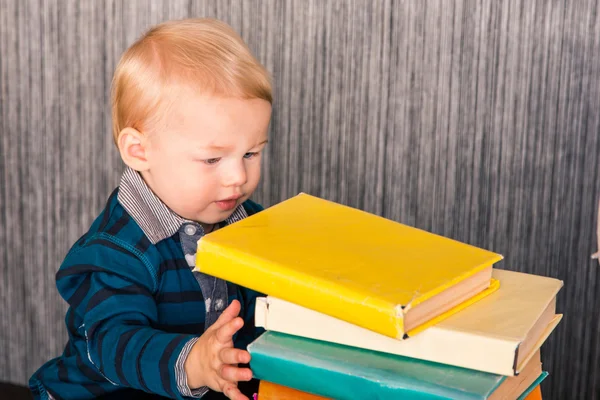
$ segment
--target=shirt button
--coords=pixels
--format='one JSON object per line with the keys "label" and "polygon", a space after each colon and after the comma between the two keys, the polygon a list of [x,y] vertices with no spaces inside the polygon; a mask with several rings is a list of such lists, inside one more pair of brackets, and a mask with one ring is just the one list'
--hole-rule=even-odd
{"label": "shirt button", "polygon": [[185,226],[184,231],[187,235],[191,236],[195,234],[196,232],[196,227],[190,224]]}
{"label": "shirt button", "polygon": [[224,307],[224,301],[221,299],[217,299],[215,302],[215,310],[218,311],[222,311]]}

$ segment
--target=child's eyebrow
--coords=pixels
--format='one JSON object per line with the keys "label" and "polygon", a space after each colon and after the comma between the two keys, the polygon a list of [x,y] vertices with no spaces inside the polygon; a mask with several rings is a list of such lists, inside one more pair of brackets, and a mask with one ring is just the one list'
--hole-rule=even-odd
{"label": "child's eyebrow", "polygon": [[212,145],[203,146],[199,147],[199,150],[218,151],[226,150],[230,147],[226,146],[216,145],[212,144]]}
{"label": "child's eyebrow", "polygon": [[[227,150],[231,147],[213,144],[209,144],[209,145],[198,147],[199,150],[206,151],[222,151]],[[255,145],[252,148],[257,147],[262,145],[268,143],[268,139],[266,139]]]}

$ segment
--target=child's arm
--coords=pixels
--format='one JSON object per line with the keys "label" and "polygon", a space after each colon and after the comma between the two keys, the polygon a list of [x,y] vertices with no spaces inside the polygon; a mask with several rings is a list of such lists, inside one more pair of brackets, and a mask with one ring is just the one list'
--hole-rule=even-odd
{"label": "child's arm", "polygon": [[[82,356],[90,362],[100,374],[115,385],[137,389],[173,398],[182,398],[189,393],[184,366],[190,352],[194,352],[194,359],[198,359],[196,348],[206,348],[205,341],[195,335],[166,333],[151,327],[159,320],[155,296],[157,283],[142,259],[129,250],[103,239],[92,240],[78,251],[69,254],[57,275],[57,286],[60,293],[71,306],[69,328],[85,339],[86,351]],[[98,373],[83,364],[82,371],[89,370],[92,375]],[[203,355],[210,354],[210,350],[199,352]]]}
{"label": "child's arm", "polygon": [[[82,318],[82,324],[77,328],[77,333],[85,337],[87,346],[87,358],[106,379],[119,386],[129,387],[173,398],[181,396],[177,387],[175,368],[178,357],[186,343],[195,337],[191,335],[169,334],[154,329],[149,325],[158,320],[157,309],[152,292],[152,283],[133,270],[146,271],[145,266],[134,257],[121,257],[111,261],[110,266],[102,260],[89,260],[88,251],[83,251],[70,258],[72,265],[63,266],[57,275],[57,286],[61,294],[71,307],[71,312]],[[123,274],[115,273],[122,269]]]}

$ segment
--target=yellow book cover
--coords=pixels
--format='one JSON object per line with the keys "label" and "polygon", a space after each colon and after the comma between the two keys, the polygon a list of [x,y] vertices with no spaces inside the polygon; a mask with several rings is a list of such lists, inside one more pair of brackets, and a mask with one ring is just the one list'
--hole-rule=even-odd
{"label": "yellow book cover", "polygon": [[196,258],[196,270],[311,309],[397,339],[412,335],[432,323],[439,321],[496,289],[498,285],[492,279],[492,265],[502,259],[501,255],[333,202],[306,194],[301,194],[210,234],[199,240]]}

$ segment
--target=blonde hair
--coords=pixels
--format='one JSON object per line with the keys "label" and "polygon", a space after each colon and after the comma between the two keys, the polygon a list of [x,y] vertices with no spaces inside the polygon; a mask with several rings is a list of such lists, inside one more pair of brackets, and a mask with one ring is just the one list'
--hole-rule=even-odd
{"label": "blonde hair", "polygon": [[162,23],[152,28],[129,48],[124,53],[115,70],[112,85],[112,102],[113,138],[116,142],[119,134],[125,127],[132,127],[141,131],[158,122],[163,114],[159,109],[165,106],[166,99],[179,90],[190,86],[198,94],[245,98],[249,99],[256,98],[265,100],[272,103],[272,89],[269,75],[265,68],[256,60],[242,39],[229,25],[215,19],[187,19]]}

